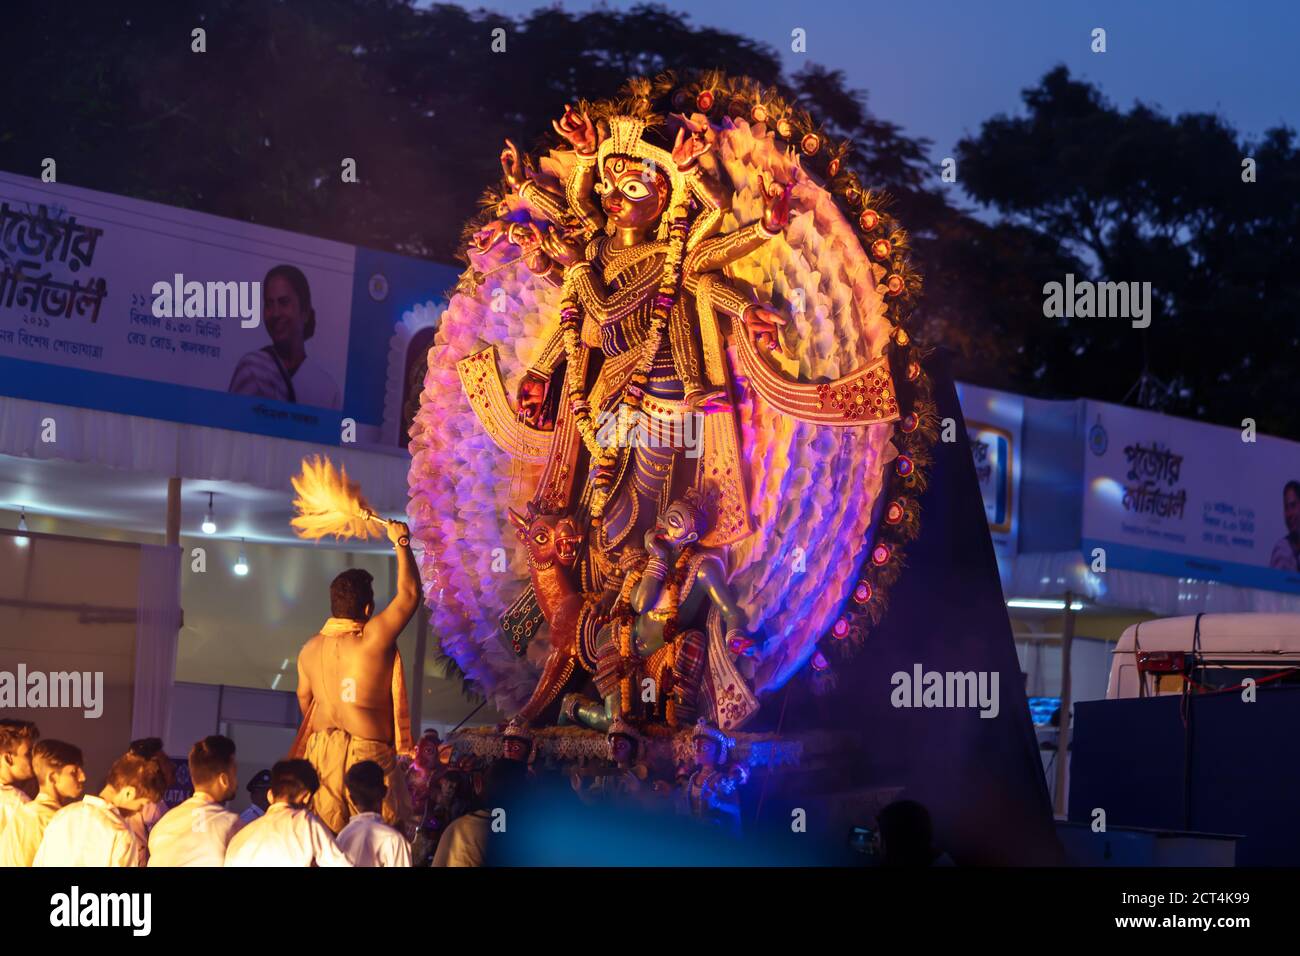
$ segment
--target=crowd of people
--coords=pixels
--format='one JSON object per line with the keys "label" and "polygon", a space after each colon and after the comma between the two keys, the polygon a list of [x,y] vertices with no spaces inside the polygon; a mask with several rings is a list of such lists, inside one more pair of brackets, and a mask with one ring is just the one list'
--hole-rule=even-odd
{"label": "crowd of people", "polygon": [[[187,759],[192,794],[176,786],[176,765],[159,738],[137,739],[112,764],[98,793],[87,793],[84,754],[72,743],[42,738],[33,722],[0,718],[0,866],[231,867],[296,866],[459,867],[514,863],[551,863],[558,852],[576,862],[596,860],[613,842],[627,847],[629,829],[642,833],[641,853],[665,845],[666,815],[694,818],[723,840],[741,835],[742,790],[749,779],[748,766],[734,758],[735,739],[701,718],[691,732],[691,759],[680,765],[649,758],[646,737],[621,715],[605,727],[605,754],[564,761],[552,750],[540,755],[527,722],[516,719],[501,729],[499,754],[459,757],[430,730],[412,748],[398,636],[411,620],[420,596],[419,578],[405,523],[386,524],[398,563],[398,591],[387,608],[377,614],[371,576],[362,569],[346,569],[330,584],[330,617],[299,653],[297,696],[304,719],[289,755],[247,783],[251,804],[239,815],[229,808],[240,786],[235,742],[224,736],[210,735],[192,744]],[[882,816],[876,839],[897,861],[931,862],[939,856],[929,845],[928,816],[902,806]],[[539,856],[524,842],[505,839],[507,807],[526,823],[512,834],[563,833]],[[683,842],[696,847],[705,844],[694,831]],[[598,829],[603,816],[611,829]]]}
{"label": "crowd of people", "polygon": [[410,845],[405,835],[382,821],[379,812],[386,790],[383,770],[373,761],[356,762],[345,775],[348,798],[355,812],[337,834],[327,828],[309,807],[321,783],[312,765],[304,759],[287,759],[256,775],[247,788],[254,802],[240,815],[226,807],[237,795],[238,780],[235,743],[225,736],[211,735],[193,744],[187,759],[194,794],[170,807],[163,800],[175,783],[174,765],[157,738],[136,741],[111,766],[99,792],[85,792],[86,777],[81,749],[67,742],[40,738],[38,727],[29,721],[1,720],[0,725],[0,867],[337,866],[410,866]]}
{"label": "crowd of people", "polygon": [[384,769],[372,759],[353,762],[344,775],[347,821],[335,832],[315,809],[322,781],[309,759],[286,759],[256,774],[246,787],[252,803],[241,814],[229,809],[239,790],[235,742],[216,734],[193,743],[187,758],[192,795],[176,794],[175,764],[156,737],[136,741],[113,762],[99,791],[87,793],[83,754],[74,744],[42,737],[32,721],[0,719],[0,866],[154,866],[477,866],[487,864],[493,809],[530,786],[542,774],[564,780],[573,797],[585,804],[642,798],[678,807],[727,829],[738,828],[740,769],[719,770],[728,738],[703,723],[695,730],[696,762],[672,783],[650,780],[645,764],[637,761],[644,744],[633,726],[617,721],[608,734],[608,759],[557,768],[534,760],[532,735],[514,725],[505,730],[500,758],[456,760],[434,731],[428,731],[391,781],[406,788],[412,813],[395,827],[384,821],[383,810],[389,787]]}

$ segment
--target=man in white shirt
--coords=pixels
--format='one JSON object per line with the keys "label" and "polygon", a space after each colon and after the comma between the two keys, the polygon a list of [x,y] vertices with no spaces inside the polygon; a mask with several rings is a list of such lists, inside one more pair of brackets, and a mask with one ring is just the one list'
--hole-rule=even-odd
{"label": "man in white shirt", "polygon": [[32,749],[40,734],[34,722],[13,719],[0,720],[0,836],[5,831],[11,814],[32,799],[23,786],[33,780]]}
{"label": "man in white shirt", "polygon": [[319,778],[309,761],[299,759],[280,761],[271,769],[271,802],[265,815],[244,827],[231,839],[226,852],[225,867],[267,867],[350,866],[348,859],[337,847],[332,833],[307,807],[320,784]]}
{"label": "man in white shirt", "polygon": [[226,737],[213,734],[194,744],[187,758],[195,794],[170,810],[152,828],[148,842],[150,867],[222,866],[225,860],[227,845],[241,825],[239,817],[223,805],[237,793],[237,774],[234,742]]}
{"label": "man in white shirt", "polygon": [[484,776],[481,793],[473,809],[450,822],[439,840],[431,865],[435,867],[480,867],[490,865],[489,853],[492,836],[493,808],[502,807],[516,801],[527,780],[527,768],[519,761],[503,758],[495,761]]}
{"label": "man in white shirt", "polygon": [[49,823],[58,810],[83,797],[85,777],[82,754],[79,748],[61,741],[50,739],[37,742],[32,754],[32,762],[40,790],[35,799],[20,806],[10,817],[9,823],[0,835],[0,867],[30,867]]}
{"label": "man in white shirt", "polygon": [[337,845],[354,867],[411,867],[410,848],[402,833],[383,822],[381,814],[383,801],[387,791],[383,770],[377,762],[367,760],[356,763],[346,773],[345,782],[351,802],[358,810],[338,835]]}
{"label": "man in white shirt", "polygon": [[88,794],[81,801],[62,807],[50,821],[33,861],[34,867],[144,867],[146,849],[134,836],[124,819],[125,815],[140,812],[149,802],[160,800],[167,787],[166,777],[157,760],[129,752],[113,763],[106,784],[98,796]]}
{"label": "man in white shirt", "polygon": [[258,772],[248,784],[246,788],[250,796],[251,804],[240,815],[241,826],[250,823],[264,815],[269,804],[270,771],[265,769]]}

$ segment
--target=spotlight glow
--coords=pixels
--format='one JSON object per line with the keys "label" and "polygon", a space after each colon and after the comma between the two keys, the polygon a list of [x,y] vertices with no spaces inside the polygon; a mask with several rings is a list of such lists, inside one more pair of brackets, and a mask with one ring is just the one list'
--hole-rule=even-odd
{"label": "spotlight glow", "polygon": [[[1006,605],[1010,608],[1043,610],[1062,611],[1066,608],[1063,600],[1023,598],[1013,598],[1006,601]],[[1076,600],[1071,602],[1071,610],[1076,611],[1082,610],[1084,606],[1082,602]]]}

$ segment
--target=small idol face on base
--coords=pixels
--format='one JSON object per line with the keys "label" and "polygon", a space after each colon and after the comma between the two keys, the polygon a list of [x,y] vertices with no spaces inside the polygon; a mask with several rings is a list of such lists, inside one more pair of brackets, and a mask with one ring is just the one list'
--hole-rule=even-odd
{"label": "small idol face on base", "polygon": [[527,760],[530,747],[528,743],[520,738],[508,737],[503,742],[503,757],[506,759],[519,762],[523,762]]}
{"label": "small idol face on base", "polygon": [[528,515],[522,515],[510,509],[508,513],[520,540],[528,550],[531,562],[536,565],[544,565],[556,560],[567,568],[575,563],[583,536],[572,517],[539,513],[530,505]]}
{"label": "small idol face on base", "polygon": [[610,735],[608,742],[610,759],[619,764],[630,762],[634,754],[634,742],[622,734]]}
{"label": "small idol face on base", "polygon": [[717,764],[719,755],[719,746],[716,741],[704,736],[694,737],[693,750],[697,765],[701,767],[710,768]]}

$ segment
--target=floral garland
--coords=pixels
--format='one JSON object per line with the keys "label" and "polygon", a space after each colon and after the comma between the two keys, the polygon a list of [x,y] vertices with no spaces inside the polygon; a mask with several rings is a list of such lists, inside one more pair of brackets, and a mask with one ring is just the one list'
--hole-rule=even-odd
{"label": "floral garland", "polygon": [[679,209],[673,217],[669,230],[670,242],[654,304],[649,331],[642,345],[641,354],[621,397],[617,414],[614,441],[603,443],[599,439],[583,383],[577,373],[580,359],[580,302],[573,287],[579,269],[591,267],[589,262],[576,263],[566,270],[561,296],[560,317],[567,360],[567,373],[570,406],[576,427],[592,457],[593,467],[593,493],[590,500],[590,512],[593,528],[600,523],[612,479],[611,471],[616,461],[618,449],[626,446],[628,434],[641,420],[641,403],[651,367],[662,343],[663,335],[679,292],[682,276],[681,270],[689,220]]}

